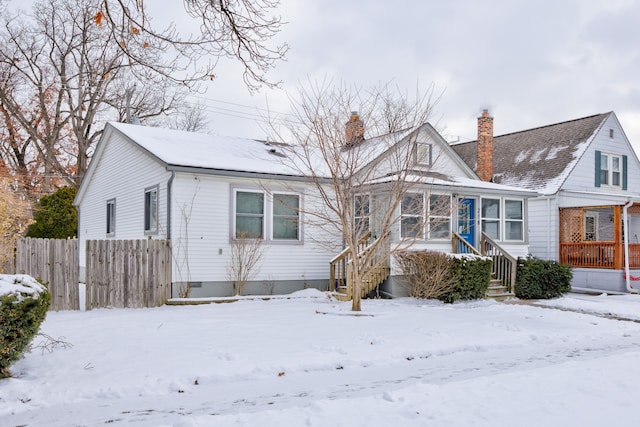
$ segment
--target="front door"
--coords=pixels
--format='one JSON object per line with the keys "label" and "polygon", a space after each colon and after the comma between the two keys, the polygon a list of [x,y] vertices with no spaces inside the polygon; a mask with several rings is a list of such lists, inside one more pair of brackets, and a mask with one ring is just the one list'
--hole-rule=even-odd
{"label": "front door", "polygon": [[458,217],[457,232],[464,240],[472,246],[475,247],[475,199],[471,198],[458,198]]}

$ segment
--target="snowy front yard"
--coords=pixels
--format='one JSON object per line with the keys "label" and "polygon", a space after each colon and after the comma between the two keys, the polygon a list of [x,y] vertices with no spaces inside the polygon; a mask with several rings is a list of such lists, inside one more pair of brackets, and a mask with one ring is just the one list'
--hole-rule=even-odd
{"label": "snowy front yard", "polygon": [[[62,337],[74,346],[49,352],[33,351],[11,368],[15,378],[0,380],[0,426],[176,425],[181,426],[497,426],[638,425],[638,394],[640,379],[640,323],[552,309],[484,301],[451,305],[405,300],[363,300],[363,316],[349,316],[349,303],[334,302],[318,291],[304,291],[295,299],[247,300],[234,303],[142,309],[49,313],[41,331],[54,337]],[[566,297],[553,304],[585,310],[606,306],[607,313],[624,312],[626,318],[640,319],[640,295],[617,297]]]}

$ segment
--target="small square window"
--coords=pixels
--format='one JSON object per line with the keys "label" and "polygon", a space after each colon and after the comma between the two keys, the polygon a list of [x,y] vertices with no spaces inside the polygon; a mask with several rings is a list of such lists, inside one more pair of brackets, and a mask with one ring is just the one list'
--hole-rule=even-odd
{"label": "small square window", "polygon": [[420,166],[431,166],[432,163],[431,144],[417,142],[416,144],[415,155],[415,163]]}

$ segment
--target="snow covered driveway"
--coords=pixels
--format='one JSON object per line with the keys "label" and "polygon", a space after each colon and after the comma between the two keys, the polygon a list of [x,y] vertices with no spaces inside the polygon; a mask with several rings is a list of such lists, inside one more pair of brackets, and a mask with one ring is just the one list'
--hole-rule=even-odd
{"label": "snow covered driveway", "polygon": [[[33,352],[11,368],[15,378],[0,381],[0,425],[59,426],[127,425],[230,426],[366,426],[571,425],[636,425],[640,367],[640,323],[608,319],[586,314],[486,301],[449,305],[407,299],[363,301],[363,316],[348,316],[349,304],[330,301],[320,292],[306,291],[296,299],[248,300],[235,303],[133,310],[106,310],[49,313],[42,332],[57,338],[62,336],[74,346],[49,353]],[[610,297],[609,311],[620,310],[640,318],[640,296],[594,297],[596,304]],[[576,303],[569,297],[555,301],[556,305],[585,307],[584,298]]]}

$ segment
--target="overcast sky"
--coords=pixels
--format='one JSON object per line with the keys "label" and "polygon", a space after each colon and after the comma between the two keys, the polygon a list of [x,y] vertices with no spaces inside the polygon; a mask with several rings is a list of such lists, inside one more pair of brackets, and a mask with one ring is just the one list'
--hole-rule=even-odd
{"label": "overcast sky", "polygon": [[[286,90],[292,91],[309,77],[315,79],[331,78],[368,87],[377,83],[390,81],[410,91],[419,83],[423,88],[432,83],[443,94],[432,119],[448,139],[475,140],[477,116],[487,107],[495,118],[496,135],[611,111],[615,111],[632,144],[640,151],[640,0],[573,0],[537,1],[489,0],[482,1],[452,0],[443,1],[375,0],[349,1],[339,0],[283,0],[279,11],[288,23],[280,35],[290,46],[287,62],[279,64],[269,76],[274,80],[283,80],[283,91],[264,90],[252,97],[243,86],[238,69],[225,62],[218,68],[218,78],[210,84],[205,96],[212,108],[227,114],[212,113],[211,130],[216,133],[263,138],[265,134],[253,119],[242,119],[234,116],[256,115],[255,107],[265,108],[265,97],[273,110],[287,111]],[[230,102],[252,107],[248,108],[216,101]]]}
{"label": "overcast sky", "polygon": [[[266,138],[266,132],[261,128],[259,110],[268,104],[272,111],[287,113],[288,108],[287,91],[293,92],[308,79],[327,79],[365,87],[390,82],[411,92],[419,84],[423,89],[434,83],[436,92],[443,93],[431,121],[448,140],[470,140],[476,138],[476,118],[486,107],[494,117],[496,135],[564,121],[614,110],[631,142],[640,153],[640,0],[421,0],[281,0],[279,12],[288,23],[277,38],[290,44],[286,62],[279,63],[269,76],[274,81],[283,80],[282,90],[264,90],[251,96],[242,81],[241,69],[230,60],[221,59],[214,82],[206,82],[207,92],[194,100],[205,102],[211,119],[210,132],[232,136]],[[181,24],[182,1],[147,0],[156,23],[176,19]],[[13,5],[28,7],[29,0],[13,1]]]}

